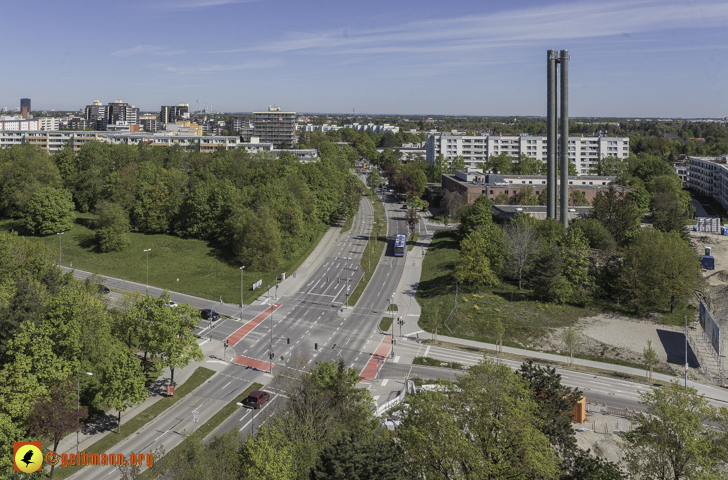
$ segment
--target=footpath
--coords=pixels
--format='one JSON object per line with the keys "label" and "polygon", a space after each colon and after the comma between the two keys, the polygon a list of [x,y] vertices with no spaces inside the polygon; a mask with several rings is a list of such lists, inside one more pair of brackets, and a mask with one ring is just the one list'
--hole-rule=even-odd
{"label": "footpath", "polygon": [[[285,296],[294,293],[316,270],[339,239],[342,227],[330,227],[313,251],[297,270],[295,274],[279,285],[279,295]],[[175,370],[175,384],[180,385],[187,381],[197,368],[201,366],[216,371],[221,371],[231,364],[219,360],[219,345],[200,338],[198,342],[204,355],[204,360],[192,363],[184,368]],[[97,422],[88,425],[79,435],[79,451],[86,449],[114,430],[116,426],[117,411],[111,409]],[[171,375],[170,369],[165,368],[161,376],[148,388],[149,396],[144,402],[121,413],[122,426],[137,415],[166,396],[166,386]],[[240,311],[240,306],[236,304],[221,304],[210,300],[170,291],[171,298],[178,303],[188,303],[199,308],[204,308],[214,305],[215,310],[225,314],[232,315]],[[135,290],[144,291],[146,286],[120,279],[104,277],[106,286],[131,291]],[[57,453],[76,453],[76,432],[60,440]],[[91,276],[91,272],[74,270],[74,277],[81,279]],[[149,294],[160,295],[164,289],[149,286]],[[65,267],[61,267],[64,272],[72,269]]]}
{"label": "footpath", "polygon": [[[435,224],[421,218],[419,223],[420,233],[419,239],[411,251],[407,252],[406,267],[395,292],[394,302],[398,307],[398,316],[402,316],[405,323],[402,328],[403,341],[414,341],[418,338],[424,340],[431,337],[430,333],[426,332],[418,326],[422,310],[415,297],[422,270],[422,265],[424,257],[433,237]],[[574,358],[574,364],[608,371],[619,372],[647,378],[646,370],[601,362]],[[566,362],[568,357],[543,352],[503,346],[503,352],[549,361]],[[728,390],[695,382],[688,380],[687,384],[710,399],[719,401],[728,402]],[[438,340],[454,344],[492,350],[497,350],[497,345],[493,344],[446,336],[438,333]],[[652,378],[667,382],[678,380],[683,383],[681,378],[664,374],[654,373]]]}

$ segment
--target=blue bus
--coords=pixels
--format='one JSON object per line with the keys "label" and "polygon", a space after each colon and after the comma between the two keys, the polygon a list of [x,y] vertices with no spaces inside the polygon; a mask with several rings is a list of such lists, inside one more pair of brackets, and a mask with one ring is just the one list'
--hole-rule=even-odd
{"label": "blue bus", "polygon": [[404,257],[406,250],[406,236],[402,234],[396,235],[394,250],[394,256]]}

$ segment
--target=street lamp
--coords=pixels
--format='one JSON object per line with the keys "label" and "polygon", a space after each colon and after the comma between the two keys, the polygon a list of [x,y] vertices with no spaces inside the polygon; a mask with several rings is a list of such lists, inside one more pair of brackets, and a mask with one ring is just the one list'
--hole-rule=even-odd
{"label": "street lamp", "polygon": [[242,316],[242,310],[244,307],[243,287],[243,274],[245,266],[241,266],[243,267],[240,267],[241,273],[241,318]]}
{"label": "street lamp", "polygon": [[148,252],[152,250],[150,249],[145,249],[144,252],[146,252],[146,278],[147,296],[148,294],[149,284],[148,273],[148,269],[149,265],[148,260]]}
{"label": "street lamp", "polygon": [[271,308],[270,317],[271,320],[270,325],[270,340],[269,357],[269,361],[270,365],[269,368],[269,372],[272,376],[272,360],[273,356],[272,353],[273,323],[273,308],[272,310],[273,304],[268,303],[270,304],[267,305]]}
{"label": "street lamp", "polygon": [[[256,409],[252,408],[252,429],[251,434],[254,435],[254,422],[255,410]],[[246,406],[243,403],[239,402],[237,402],[236,405],[242,407]]]}
{"label": "street lamp", "polygon": [[59,236],[59,267],[61,266],[62,262],[61,263],[62,255],[62,235],[66,232],[61,232],[56,234]]}
{"label": "street lamp", "polygon": [[[79,415],[80,409],[80,374],[85,374],[90,376],[94,375],[90,372],[77,372],[77,420]],[[79,431],[77,428],[77,453],[79,450]]]}
{"label": "street lamp", "polygon": [[391,311],[390,311],[392,322],[391,320],[392,326],[392,335],[391,333],[392,341],[392,357],[394,357],[394,346],[395,342],[394,329],[394,318],[393,301],[394,293],[392,293],[391,298],[392,299],[388,299],[390,305]]}

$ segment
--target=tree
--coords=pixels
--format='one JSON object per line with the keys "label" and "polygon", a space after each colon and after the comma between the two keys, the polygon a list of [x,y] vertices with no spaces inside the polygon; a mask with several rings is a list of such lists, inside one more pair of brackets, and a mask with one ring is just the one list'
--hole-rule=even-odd
{"label": "tree", "polygon": [[284,440],[273,429],[262,427],[256,437],[250,435],[240,450],[241,478],[247,480],[259,479],[264,480],[292,480],[296,478],[295,463],[293,453]]}
{"label": "tree", "polygon": [[52,160],[47,151],[30,144],[23,144],[7,148],[0,149],[0,209],[0,215],[8,217],[19,218],[24,215],[27,203],[37,191],[43,188],[62,188],[61,176],[58,169]]}
{"label": "tree", "polygon": [[579,190],[571,190],[569,197],[569,201],[570,205],[575,206],[588,206],[589,202],[586,198],[583,192]]}
{"label": "tree", "polygon": [[494,224],[490,224],[470,234],[461,241],[460,248],[461,252],[460,261],[453,272],[453,276],[458,283],[471,283],[477,287],[486,286],[494,286],[499,282],[498,275],[505,266],[507,255],[505,243],[502,229]]}
{"label": "tree", "polygon": [[535,195],[533,187],[529,186],[525,186],[520,189],[516,194],[513,199],[513,203],[517,205],[538,205],[538,197]]}
{"label": "tree", "polygon": [[502,192],[497,195],[493,200],[495,205],[509,205],[511,200],[511,197],[507,194]]}
{"label": "tree", "polygon": [[401,426],[394,433],[409,463],[407,473],[418,478],[555,479],[559,477],[558,458],[549,445],[548,437],[539,431],[540,420],[537,406],[524,380],[507,366],[483,360],[457,379],[457,388],[447,385],[443,391],[423,392],[412,397]]}
{"label": "tree", "polygon": [[516,274],[518,279],[519,291],[522,291],[522,282],[524,271],[532,262],[533,258],[540,248],[540,241],[538,232],[533,224],[528,221],[514,219],[504,230],[506,245],[508,249],[509,257],[509,266],[512,272]]}
{"label": "tree", "polygon": [[572,327],[567,327],[561,334],[561,339],[566,349],[570,355],[569,363],[573,366],[573,353],[580,343],[577,335],[575,331]]}
{"label": "tree", "polygon": [[129,231],[130,227],[128,216],[124,210],[117,204],[102,201],[97,207],[98,218],[95,225],[96,229],[95,234],[101,252],[120,251],[126,248],[131,242],[127,235]]}
{"label": "tree", "polygon": [[539,408],[539,416],[541,420],[539,430],[547,436],[561,458],[569,458],[576,452],[576,441],[575,432],[572,426],[573,410],[582,395],[581,391],[576,388],[572,389],[561,384],[561,375],[556,372],[555,368],[546,366],[536,365],[530,360],[522,364],[517,372],[526,381]]}
{"label": "tree", "polygon": [[411,206],[407,208],[406,220],[411,235],[416,228],[419,221],[419,218],[414,207]]}
{"label": "tree", "polygon": [[588,242],[589,248],[611,252],[616,251],[616,243],[610,232],[597,220],[592,218],[586,219],[578,219],[570,225],[569,229],[580,230],[583,236],[586,240]]}
{"label": "tree", "polygon": [[626,480],[627,478],[622,472],[619,465],[598,457],[594,457],[590,455],[590,450],[577,449],[577,450],[567,469],[567,473],[562,473],[561,480]]}
{"label": "tree", "polygon": [[592,277],[590,273],[590,258],[591,254],[587,240],[579,229],[568,229],[567,237],[561,252],[563,260],[561,274],[572,286],[572,295],[571,302],[582,304],[586,302],[590,296],[590,289],[593,283]]}
{"label": "tree", "polygon": [[597,193],[592,203],[592,217],[600,221],[611,234],[617,243],[621,244],[624,240],[626,234],[638,228],[641,220],[641,214],[638,207],[631,201],[625,193],[617,190],[614,185],[610,185],[607,191]]}
{"label": "tree", "polygon": [[421,196],[425,191],[427,184],[427,177],[424,171],[419,169],[412,172],[412,177],[414,185],[413,193],[418,196]]}
{"label": "tree", "polygon": [[652,228],[648,228],[638,234],[626,252],[618,280],[622,298],[625,298],[635,311],[640,312],[659,307],[669,303],[671,312],[674,311],[675,300],[688,296],[702,286],[703,282],[698,258],[690,247],[676,232],[661,232]]}
{"label": "tree", "polygon": [[456,155],[451,161],[449,169],[449,173],[454,174],[456,170],[464,170],[466,166],[465,163],[464,157],[460,155]]}
{"label": "tree", "polygon": [[444,209],[448,216],[452,216],[457,217],[459,211],[466,203],[464,196],[457,192],[453,192],[446,190],[443,195],[440,205],[441,209]]}
{"label": "tree", "polygon": [[724,478],[726,463],[726,446],[717,441],[720,434],[709,427],[705,423],[717,420],[716,408],[709,404],[704,395],[698,395],[694,389],[681,386],[678,381],[673,381],[669,386],[650,389],[640,393],[640,403],[645,406],[647,415],[633,417],[637,424],[637,428],[623,435],[628,446],[626,459],[630,472],[642,477],[662,480],[673,479],[715,479]]}
{"label": "tree", "polygon": [[522,153],[520,156],[519,162],[513,164],[513,173],[521,175],[540,175],[545,174],[546,167],[546,163],[543,162],[534,158],[529,157]]}
{"label": "tree", "polygon": [[[161,365],[170,368],[171,373],[170,384],[174,385],[174,372],[176,368],[183,368],[194,361],[202,361],[204,356],[197,342],[197,338],[192,332],[196,329],[199,322],[199,315],[196,309],[187,304],[181,304],[176,307],[164,309],[166,314],[163,318],[164,323],[162,327],[165,331],[159,353],[162,358]],[[164,293],[163,298],[170,298]]]}
{"label": "tree", "polygon": [[643,355],[646,363],[649,369],[649,380],[652,381],[653,379],[653,366],[658,362],[658,357],[656,352],[652,346],[651,340],[647,340],[647,348],[643,349]]}
{"label": "tree", "polygon": [[380,176],[376,169],[372,168],[369,172],[367,177],[368,185],[371,191],[374,192],[375,189],[381,185],[382,181]]}
{"label": "tree", "polygon": [[502,341],[505,334],[505,328],[502,322],[498,318],[494,323],[493,328],[493,332],[497,339],[499,343],[499,353],[502,353]]}
{"label": "tree", "polygon": [[130,407],[140,404],[147,399],[148,393],[145,387],[145,379],[139,359],[128,350],[117,348],[113,355],[113,362],[102,374],[103,378],[101,395],[106,406],[117,410],[118,415],[117,426],[119,434],[121,425],[121,413]]}
{"label": "tree", "polygon": [[472,205],[467,208],[461,216],[460,232],[462,237],[464,237],[477,230],[483,228],[487,225],[493,224],[493,214],[492,212],[493,202],[485,196],[479,196]]}
{"label": "tree", "polygon": [[344,432],[340,438],[323,448],[313,469],[310,476],[311,480],[345,480],[371,478],[375,479],[404,479],[409,477],[403,471],[405,461],[401,452],[397,445],[392,442],[388,435],[381,433],[370,437],[354,432]]}
{"label": "tree", "polygon": [[[33,407],[28,428],[32,435],[52,442],[53,446],[52,450],[57,451],[60,441],[69,433],[83,428],[82,421],[88,417],[88,410],[85,406],[78,410],[74,396],[76,385],[72,377],[68,377],[64,380],[51,385],[48,398],[39,400]],[[55,465],[51,466],[50,478],[52,478]]]}
{"label": "tree", "polygon": [[498,155],[494,155],[490,156],[484,166],[486,171],[493,173],[499,174],[506,175],[511,173],[513,169],[513,162],[511,158],[504,151]]}
{"label": "tree", "polygon": [[628,166],[626,160],[622,158],[610,156],[608,156],[599,160],[595,167],[592,167],[596,175],[605,176],[615,176],[621,179],[628,170]]}
{"label": "tree", "polygon": [[47,187],[36,191],[25,206],[25,226],[33,235],[47,235],[71,230],[75,216],[74,211],[74,207],[71,194],[67,190]]}

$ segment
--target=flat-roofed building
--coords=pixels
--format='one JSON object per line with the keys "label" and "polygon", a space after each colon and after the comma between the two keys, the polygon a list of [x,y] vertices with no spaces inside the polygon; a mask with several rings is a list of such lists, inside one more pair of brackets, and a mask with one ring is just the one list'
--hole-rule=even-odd
{"label": "flat-roofed building", "polygon": [[[477,198],[484,195],[493,200],[501,194],[505,194],[512,200],[522,188],[531,187],[535,195],[539,197],[546,188],[546,176],[540,175],[512,175],[484,174],[482,170],[470,167],[465,170],[458,170],[453,174],[446,174],[442,176],[442,188],[463,195],[469,204],[473,204]],[[587,201],[591,202],[598,192],[607,190],[615,181],[617,177],[609,176],[569,176],[569,192],[577,190],[582,192]],[[629,192],[629,189],[620,186],[618,188]]]}
{"label": "flat-roofed building", "polygon": [[718,202],[724,209],[728,210],[728,154],[720,157],[696,157],[692,156],[688,157],[687,170],[687,187],[692,190],[702,195],[712,198]]}
{"label": "flat-roofed building", "polygon": [[173,123],[179,121],[184,121],[185,119],[189,119],[189,104],[185,103],[179,103],[178,106],[161,106],[159,121],[163,124],[169,123]]}
{"label": "flat-roofed building", "polygon": [[277,148],[294,148],[296,141],[295,129],[296,119],[296,112],[282,112],[280,107],[269,107],[268,111],[262,112],[253,112],[254,133],[263,143],[271,143]]}
{"label": "flat-roofed building", "polygon": [[[547,137],[523,134],[519,135],[457,135],[444,133],[429,135],[425,144],[426,160],[432,165],[440,154],[450,163],[457,156],[462,156],[466,167],[485,168],[490,157],[505,154],[516,161],[523,155],[543,162],[547,162]],[[600,159],[606,157],[625,158],[629,156],[629,137],[600,137],[569,136],[569,157],[579,174],[588,175],[597,169]]]}

